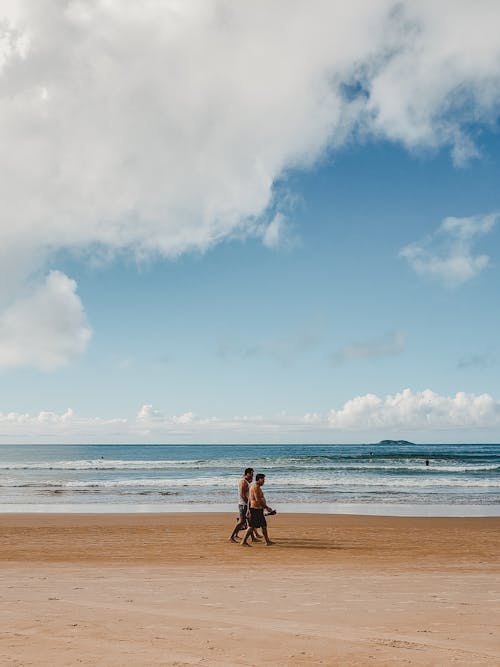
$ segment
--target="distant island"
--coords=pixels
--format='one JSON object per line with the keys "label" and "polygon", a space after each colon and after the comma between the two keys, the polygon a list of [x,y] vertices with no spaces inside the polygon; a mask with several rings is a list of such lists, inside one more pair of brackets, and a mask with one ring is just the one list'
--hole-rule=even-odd
{"label": "distant island", "polygon": [[409,441],[403,440],[393,440],[387,439],[389,440],[382,440],[379,442],[375,444],[379,445],[415,445],[415,443]]}

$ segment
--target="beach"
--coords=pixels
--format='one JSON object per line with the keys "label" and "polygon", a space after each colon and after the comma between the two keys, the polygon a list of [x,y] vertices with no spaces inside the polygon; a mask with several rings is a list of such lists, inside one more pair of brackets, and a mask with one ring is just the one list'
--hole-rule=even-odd
{"label": "beach", "polygon": [[495,665],[500,663],[500,517],[468,518],[435,518],[296,514],[279,514],[268,521],[270,533],[276,544],[269,548],[260,543],[247,550],[227,541],[235,520],[234,514],[214,513],[116,514],[11,514],[0,514],[0,553],[2,586],[0,662],[6,665],[317,665]]}

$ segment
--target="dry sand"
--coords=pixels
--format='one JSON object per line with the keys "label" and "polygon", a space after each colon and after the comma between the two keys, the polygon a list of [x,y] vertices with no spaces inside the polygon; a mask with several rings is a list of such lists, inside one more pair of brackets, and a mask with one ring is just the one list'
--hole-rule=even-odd
{"label": "dry sand", "polygon": [[500,665],[500,518],[401,518],[318,515],[278,515],[269,521],[270,531],[277,544],[268,548],[260,544],[248,549],[227,542],[235,517],[227,514],[83,515],[0,514],[1,605],[0,665],[97,665],[107,667],[133,665],[464,665]]}

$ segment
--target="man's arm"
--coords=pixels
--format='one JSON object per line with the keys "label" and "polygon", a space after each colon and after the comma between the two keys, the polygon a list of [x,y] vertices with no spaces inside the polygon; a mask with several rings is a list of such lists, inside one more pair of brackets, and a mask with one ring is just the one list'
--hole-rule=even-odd
{"label": "man's arm", "polygon": [[251,516],[250,510],[253,500],[253,485],[250,485],[247,489],[247,519],[250,519],[250,514]]}
{"label": "man's arm", "polygon": [[249,491],[248,484],[245,479],[241,479],[239,483],[239,487],[240,497],[245,500],[245,504],[248,504],[249,496]]}

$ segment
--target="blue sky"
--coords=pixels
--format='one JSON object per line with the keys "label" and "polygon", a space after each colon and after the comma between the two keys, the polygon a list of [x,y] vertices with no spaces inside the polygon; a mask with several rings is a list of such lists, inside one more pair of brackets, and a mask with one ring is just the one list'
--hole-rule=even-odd
{"label": "blue sky", "polygon": [[[499,110],[500,49],[493,38],[470,44],[465,66],[456,37],[473,21],[486,27],[498,11],[489,2],[463,6],[451,28],[433,5],[403,3],[404,18],[422,29],[416,45],[390,2],[374,3],[372,19],[382,35],[391,30],[396,54],[377,70],[377,34],[365,45],[366,25],[359,7],[330,25],[339,38],[344,19],[357,46],[329,47],[331,35],[320,32],[318,54],[277,52],[261,26],[279,21],[279,12],[260,6],[218,24],[220,10],[233,11],[222,1],[179,11],[180,36],[171,32],[171,15],[151,6],[138,23],[132,9],[120,22],[111,2],[106,15],[96,2],[56,18],[10,8],[10,50],[4,53],[0,84],[13,92],[2,113],[15,161],[4,167],[3,272],[0,319],[0,442],[373,442],[389,436],[423,442],[497,442],[500,423],[499,268],[500,155]],[[263,87],[237,78],[248,69],[258,81],[265,66],[242,54],[235,65],[220,57],[232,53],[236,37],[251,44],[256,31],[270,60],[270,79]],[[315,17],[299,2],[293,11],[283,6],[283,30],[295,35],[304,11],[303,37],[316,32],[336,3],[320,3]],[[165,33],[139,66],[138,80],[130,82],[128,34],[145,41],[158,21]],[[59,72],[49,38],[68,49],[68,72]],[[189,47],[194,35],[205,37],[205,72]],[[361,98],[346,98],[342,87],[356,76],[363,81]],[[89,63],[97,72],[83,90],[73,83]],[[97,30],[97,26],[119,53],[111,66]],[[65,39],[76,27],[85,38],[69,46]],[[185,72],[180,85],[169,68],[173,61]],[[412,92],[401,68],[416,73]],[[288,74],[286,56],[297,62],[294,77]],[[155,62],[165,69],[165,79],[154,75]],[[417,45],[427,45],[425,63]],[[13,122],[20,103],[25,111]],[[81,102],[72,116],[75,95]]]}

